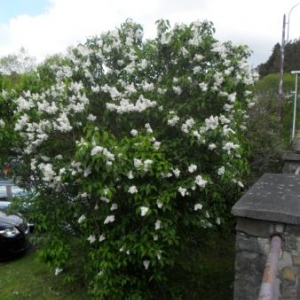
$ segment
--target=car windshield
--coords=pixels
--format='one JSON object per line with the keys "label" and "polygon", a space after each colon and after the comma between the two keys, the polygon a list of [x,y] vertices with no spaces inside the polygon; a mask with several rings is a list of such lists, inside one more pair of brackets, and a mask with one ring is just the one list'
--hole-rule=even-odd
{"label": "car windshield", "polygon": [[[20,196],[24,194],[26,192],[23,189],[17,186],[11,186],[11,189],[13,197],[16,196],[20,195]],[[0,186],[0,198],[7,197],[7,187],[5,186]]]}
{"label": "car windshield", "polygon": [[6,208],[9,204],[13,197],[26,195],[26,191],[23,189],[15,185],[13,181],[8,180],[4,180],[0,179],[0,209],[2,208]]}

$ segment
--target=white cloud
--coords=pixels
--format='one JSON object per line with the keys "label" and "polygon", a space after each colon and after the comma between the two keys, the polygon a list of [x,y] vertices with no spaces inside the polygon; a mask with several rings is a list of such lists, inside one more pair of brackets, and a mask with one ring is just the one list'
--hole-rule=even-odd
{"label": "white cloud", "polygon": [[[216,29],[216,37],[221,40],[230,40],[234,43],[249,45],[254,52],[252,60],[254,64],[264,62],[269,56],[275,43],[281,42],[282,19],[284,13],[288,14],[289,10],[295,5],[294,0],[283,1],[279,0],[203,0],[199,1],[195,0],[142,0],[50,0],[47,9],[41,14],[36,16],[22,15],[16,16],[6,24],[0,24],[0,56],[16,52],[23,46],[32,55],[41,60],[47,55],[63,52],[71,45],[84,42],[86,38],[117,27],[129,17],[142,25],[145,30],[145,37],[155,37],[155,21],[159,19],[169,19],[172,25],[176,22],[187,23],[198,20],[209,20],[213,22]],[[299,37],[298,29],[300,25],[300,5],[292,11],[290,25],[290,38]]]}

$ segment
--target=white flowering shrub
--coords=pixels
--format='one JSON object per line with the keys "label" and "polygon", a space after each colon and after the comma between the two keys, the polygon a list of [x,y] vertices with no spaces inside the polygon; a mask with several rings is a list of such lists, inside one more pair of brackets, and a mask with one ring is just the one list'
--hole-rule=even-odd
{"label": "white flowering shrub", "polygon": [[[212,24],[207,22],[196,22],[189,25],[176,25],[172,29],[167,21],[157,21],[157,38],[144,41],[142,27],[129,20],[118,29],[90,39],[86,43],[70,50],[63,64],[52,65],[57,79],[54,85],[37,93],[24,92],[15,102],[17,119],[14,130],[19,133],[22,143],[19,160],[27,163],[31,177],[19,176],[19,180],[33,184],[38,194],[30,205],[38,228],[46,230],[48,234],[40,256],[52,263],[57,276],[64,276],[66,266],[80,272],[87,282],[90,294],[97,299],[160,299],[161,291],[175,299],[174,290],[166,275],[174,265],[179,249],[184,247],[186,233],[190,230],[218,226],[227,220],[228,211],[243,185],[243,177],[247,169],[243,140],[246,116],[245,109],[251,101],[250,93],[253,78],[246,62],[249,52],[247,48],[216,41]],[[73,253],[76,260],[71,259]]]}

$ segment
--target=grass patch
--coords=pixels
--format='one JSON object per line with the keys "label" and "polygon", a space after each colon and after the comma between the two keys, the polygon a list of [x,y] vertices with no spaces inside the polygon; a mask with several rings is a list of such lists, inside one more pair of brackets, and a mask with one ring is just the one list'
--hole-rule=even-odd
{"label": "grass patch", "polygon": [[37,261],[36,258],[36,254],[34,251],[30,251],[25,255],[15,260],[0,263],[0,296],[1,300],[36,300],[34,299],[43,300],[78,300],[87,299],[83,289],[76,288],[73,286],[63,284],[59,276],[54,276],[54,271],[45,264]]}
{"label": "grass patch", "polygon": [[[169,280],[179,287],[178,299],[199,300],[197,299],[213,300],[217,299],[228,300],[233,300],[234,262],[235,253],[234,246],[235,238],[234,234],[226,234],[218,232],[206,230],[207,231],[194,233],[187,237],[187,243],[191,246],[186,248],[185,252],[180,254],[179,262],[174,268],[169,276]],[[0,263],[0,299],[3,300],[69,300],[79,300],[88,299],[84,289],[72,284],[63,284],[61,276],[54,276],[54,270],[50,268],[45,264],[36,260],[37,255],[35,251],[30,252],[16,260]],[[160,295],[158,299],[168,299]]]}

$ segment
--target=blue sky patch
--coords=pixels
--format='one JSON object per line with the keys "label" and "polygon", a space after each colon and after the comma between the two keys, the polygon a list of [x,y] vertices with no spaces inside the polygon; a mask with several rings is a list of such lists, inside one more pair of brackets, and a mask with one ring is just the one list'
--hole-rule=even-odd
{"label": "blue sky patch", "polygon": [[42,13],[46,10],[49,5],[49,1],[47,0],[2,0],[0,3],[1,7],[0,8],[0,23],[8,23],[9,20],[20,15],[26,14],[30,16],[34,16]]}

